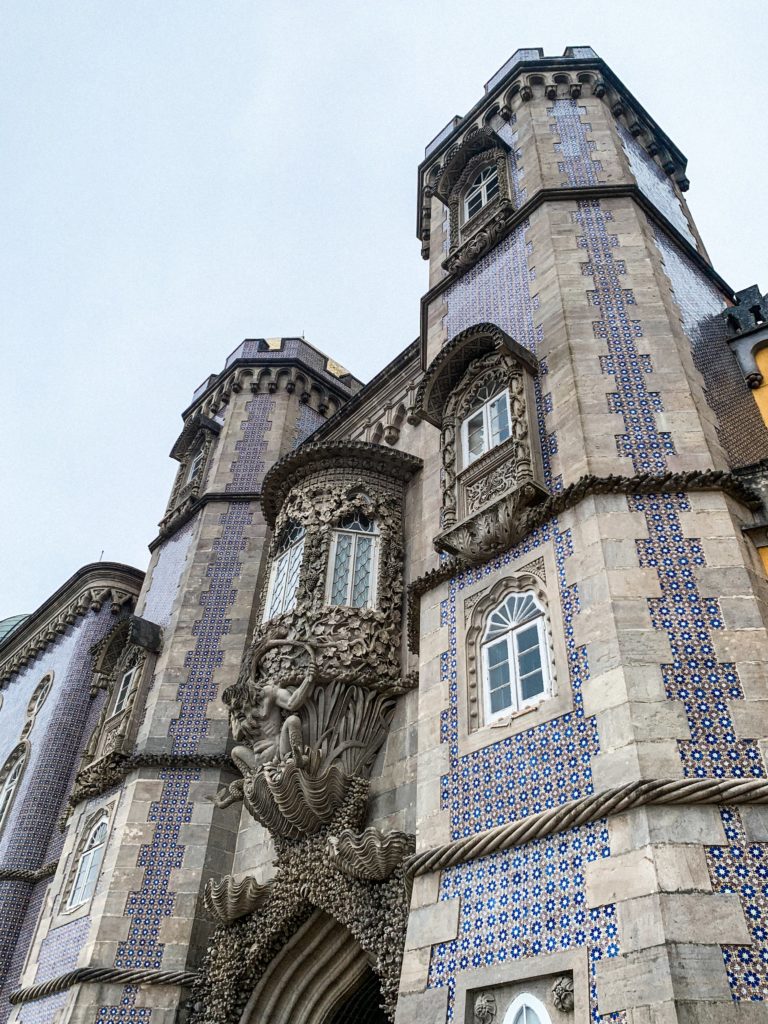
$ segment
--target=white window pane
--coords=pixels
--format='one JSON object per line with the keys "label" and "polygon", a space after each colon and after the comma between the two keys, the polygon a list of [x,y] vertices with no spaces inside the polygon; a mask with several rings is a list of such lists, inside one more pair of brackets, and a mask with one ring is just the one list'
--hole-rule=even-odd
{"label": "white window pane", "polygon": [[369,603],[371,580],[373,541],[370,537],[361,536],[356,539],[355,549],[354,570],[352,585],[352,594],[351,603],[353,607],[364,607]]}
{"label": "white window pane", "polygon": [[122,674],[113,710],[113,714],[117,714],[124,709],[127,699],[131,689],[135,673],[135,667]]}
{"label": "white window pane", "polygon": [[485,449],[484,428],[484,420],[482,410],[469,419],[466,424],[467,448],[469,459],[471,461],[481,455]]}
{"label": "white window pane", "polygon": [[491,431],[492,445],[500,444],[510,436],[510,429],[508,407],[506,394],[500,395],[490,403]]}
{"label": "white window pane", "polygon": [[273,569],[273,579],[270,604],[267,617],[270,618],[279,613],[282,608],[283,595],[285,586],[288,564],[288,551],[277,559]]}
{"label": "white window pane", "polygon": [[352,554],[352,538],[349,534],[338,532],[336,536],[336,545],[331,593],[331,604],[338,605],[346,605]]}
{"label": "white window pane", "polygon": [[486,657],[488,693],[489,697],[490,713],[494,715],[514,705],[511,682],[511,671],[507,639],[501,641],[488,645],[485,650]]}
{"label": "white window pane", "polygon": [[286,553],[287,561],[286,581],[283,600],[282,611],[289,611],[295,606],[303,552],[304,541],[302,540]]}
{"label": "white window pane", "polygon": [[521,700],[526,701],[533,699],[544,692],[544,682],[541,652],[539,626],[535,623],[515,633],[515,641],[517,653],[518,674]]}

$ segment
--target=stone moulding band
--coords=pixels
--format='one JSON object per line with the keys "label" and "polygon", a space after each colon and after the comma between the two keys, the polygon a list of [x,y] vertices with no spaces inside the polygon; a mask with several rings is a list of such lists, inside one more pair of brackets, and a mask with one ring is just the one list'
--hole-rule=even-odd
{"label": "stone moulding band", "polygon": [[83,800],[98,796],[112,788],[123,780],[131,771],[142,768],[169,768],[184,769],[207,768],[225,768],[235,771],[230,755],[226,753],[177,755],[166,753],[142,753],[127,755],[115,752],[93,763],[87,770],[88,774],[86,779],[77,783],[68,803],[70,808],[74,808]]}
{"label": "stone moulding band", "polygon": [[21,1004],[45,998],[64,991],[77,984],[88,983],[110,983],[130,985],[177,985],[191,987],[198,976],[193,972],[171,972],[148,969],[119,969],[112,967],[81,967],[49,980],[44,983],[14,991],[8,996],[10,1004]]}
{"label": "stone moulding band", "polygon": [[36,869],[26,869],[0,868],[0,882],[5,881],[21,881],[34,883],[50,877],[54,875],[60,862],[56,860],[47,863]]}
{"label": "stone moulding band", "polygon": [[[715,470],[659,474],[644,474],[633,476],[610,475],[605,477],[585,475],[561,491],[523,513],[525,518],[523,537],[542,525],[549,519],[577,505],[588,496],[610,494],[635,494],[680,493],[713,490],[719,490],[753,510],[761,506],[760,497],[732,472]],[[407,634],[409,648],[413,654],[418,652],[420,633],[420,598],[435,587],[475,564],[453,555],[437,567],[413,581],[408,587],[407,608]],[[485,556],[480,562],[490,560]]]}
{"label": "stone moulding band", "polygon": [[429,873],[485,857],[503,850],[523,845],[536,839],[618,814],[630,809],[650,805],[723,805],[768,804],[768,780],[756,779],[678,779],[635,781],[619,788],[609,789],[492,829],[415,854],[405,861],[406,873],[411,876]]}

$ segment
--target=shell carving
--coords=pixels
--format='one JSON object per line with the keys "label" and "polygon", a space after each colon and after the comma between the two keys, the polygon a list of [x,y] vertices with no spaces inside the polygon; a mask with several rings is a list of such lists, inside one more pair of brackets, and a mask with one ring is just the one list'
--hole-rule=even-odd
{"label": "shell carving", "polygon": [[330,821],[347,794],[350,778],[338,763],[324,769],[312,768],[308,771],[292,762],[272,763],[261,767],[246,779],[244,786],[244,801],[249,812],[274,835],[290,838],[313,834]]}
{"label": "shell carving", "polygon": [[369,827],[359,834],[345,828],[337,837],[329,837],[328,850],[331,858],[342,872],[350,878],[381,881],[389,878],[407,854],[411,853],[415,848],[415,840],[412,835],[399,831],[383,832],[374,827]]}
{"label": "shell carving", "polygon": [[223,924],[228,925],[262,907],[271,893],[272,883],[260,884],[251,876],[247,876],[238,882],[229,874],[218,881],[211,879],[207,882],[204,893],[204,904],[207,910]]}

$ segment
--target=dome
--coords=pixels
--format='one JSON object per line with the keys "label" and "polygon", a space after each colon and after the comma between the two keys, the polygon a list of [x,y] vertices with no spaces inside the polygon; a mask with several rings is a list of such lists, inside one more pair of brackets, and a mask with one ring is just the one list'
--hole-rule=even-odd
{"label": "dome", "polygon": [[14,629],[28,618],[28,615],[23,614],[8,617],[0,621],[0,643],[2,643],[10,634]]}

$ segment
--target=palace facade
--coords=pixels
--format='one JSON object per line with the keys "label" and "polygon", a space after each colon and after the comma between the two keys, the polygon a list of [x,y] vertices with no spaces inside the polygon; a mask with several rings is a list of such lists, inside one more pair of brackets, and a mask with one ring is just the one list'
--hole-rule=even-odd
{"label": "palace facade", "polygon": [[489,80],[479,101],[431,140],[418,171],[417,234],[430,272],[416,339],[366,385],[300,338],[246,339],[194,393],[170,455],[180,467],[145,573],[112,562],[85,566],[32,614],[0,627],[0,1018],[10,1024],[577,1024],[600,1020],[642,1024],[764,1022],[768,997],[768,507],[768,303],[755,286],[735,293],[712,266],[686,204],[686,157],[590,47],[569,47],[561,58],[521,49]]}

